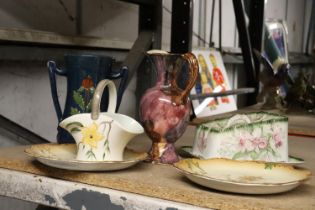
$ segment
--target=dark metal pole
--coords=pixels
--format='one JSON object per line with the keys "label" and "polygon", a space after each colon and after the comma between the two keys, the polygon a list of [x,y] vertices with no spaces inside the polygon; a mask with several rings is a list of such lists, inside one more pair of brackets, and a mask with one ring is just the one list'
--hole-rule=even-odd
{"label": "dark metal pole", "polygon": [[[123,64],[129,66],[129,77],[128,82],[130,82],[134,73],[137,72],[136,103],[136,113],[138,112],[140,100],[145,90],[152,86],[154,81],[155,73],[154,71],[149,71],[145,66],[146,61],[145,52],[150,49],[154,48],[159,50],[161,47],[161,42],[162,20],[162,0],[149,0],[150,4],[141,4],[139,7],[139,34],[138,38],[134,44],[132,48],[128,54]],[[143,3],[147,0],[135,0],[131,2],[138,2]],[[135,118],[139,119],[139,117],[137,113]]]}
{"label": "dark metal pole", "polygon": [[192,39],[192,20],[193,4],[192,0],[173,0],[172,5],[172,12],[171,33],[171,52],[178,53],[187,53],[185,52],[191,51]]}
{"label": "dark metal pole", "polygon": [[214,43],[212,43],[213,27],[214,17],[215,5],[215,1],[217,0],[213,0],[212,5],[211,11],[211,15],[210,30],[210,34],[209,43],[209,47],[213,47],[214,45]]}
{"label": "dark metal pole", "polygon": [[219,0],[219,49],[221,53],[222,51],[222,0]]}
{"label": "dark metal pole", "polygon": [[[261,52],[262,48],[263,37],[264,29],[264,8],[265,4],[263,0],[250,0],[250,9],[249,20],[250,18],[249,27],[249,31],[252,48],[257,50],[257,51]],[[254,56],[254,64],[256,72],[254,73],[257,75],[257,79],[259,77],[260,65],[260,63],[258,59]],[[255,86],[258,90],[259,87],[258,84]]]}
{"label": "dark metal pole", "polygon": [[[236,18],[237,27],[239,32],[240,43],[243,55],[245,69],[247,77],[247,86],[250,87],[256,87],[258,83],[257,77],[254,65],[253,55],[252,50],[249,34],[246,23],[245,13],[244,6],[242,0],[233,0],[234,10]],[[254,94],[249,94],[248,96],[247,105],[251,105],[256,103],[256,97],[258,92],[257,88]]]}

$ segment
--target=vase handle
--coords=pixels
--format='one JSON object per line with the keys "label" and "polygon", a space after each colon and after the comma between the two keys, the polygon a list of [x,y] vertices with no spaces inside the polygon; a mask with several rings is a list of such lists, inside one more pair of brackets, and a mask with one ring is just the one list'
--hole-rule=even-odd
{"label": "vase handle", "polygon": [[188,62],[189,66],[189,71],[188,84],[187,84],[185,89],[182,91],[181,96],[182,100],[185,101],[186,101],[191,89],[194,87],[197,77],[199,73],[199,66],[198,61],[194,54],[189,52],[182,55],[182,57]]}
{"label": "vase handle", "polygon": [[52,97],[54,105],[59,124],[62,120],[62,113],[61,108],[58,97],[57,92],[56,74],[58,75],[65,76],[66,76],[66,69],[58,69],[55,61],[48,61],[47,63],[47,67],[49,71],[49,75],[51,90]]}
{"label": "vase handle", "polygon": [[103,94],[104,88],[108,86],[109,92],[109,101],[107,113],[115,113],[116,106],[117,100],[117,93],[115,84],[110,80],[106,79],[105,79],[103,80],[102,80],[98,83],[93,96],[92,103],[92,108],[91,117],[93,120],[97,120],[99,116],[100,112],[100,107],[101,99]]}

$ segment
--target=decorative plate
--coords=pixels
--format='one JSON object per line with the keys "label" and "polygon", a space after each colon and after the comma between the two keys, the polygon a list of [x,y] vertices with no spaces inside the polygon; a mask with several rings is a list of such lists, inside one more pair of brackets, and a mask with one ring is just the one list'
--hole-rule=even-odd
{"label": "decorative plate", "polygon": [[125,150],[124,155],[124,161],[81,161],[76,159],[76,148],[77,148],[75,144],[40,144],[36,145],[32,145],[24,151],[29,155],[35,158],[40,162],[46,165],[58,168],[71,170],[82,171],[111,171],[124,169],[130,167],[143,160],[147,159],[147,153],[140,153],[127,149]]}
{"label": "decorative plate", "polygon": [[209,188],[229,192],[247,194],[268,194],[279,193],[291,190],[298,186],[310,177],[311,172],[305,169],[297,169],[292,166],[283,164],[270,163],[250,161],[239,161],[227,159],[214,158],[216,159],[209,159],[205,160],[197,159],[184,159],[174,164],[174,166],[190,180],[198,184]]}
{"label": "decorative plate", "polygon": [[[184,156],[182,157],[198,158],[203,159],[202,157],[197,156],[192,153],[192,146],[182,146],[180,149],[180,155]],[[292,156],[289,156],[288,161],[289,162],[280,162],[283,164],[296,165],[303,164],[305,161],[301,158],[296,157]]]}

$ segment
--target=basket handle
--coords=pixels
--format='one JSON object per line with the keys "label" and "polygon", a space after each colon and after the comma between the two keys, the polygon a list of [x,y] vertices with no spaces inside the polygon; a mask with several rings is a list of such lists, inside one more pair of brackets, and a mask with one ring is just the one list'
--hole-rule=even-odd
{"label": "basket handle", "polygon": [[99,82],[96,88],[95,92],[93,96],[92,103],[92,109],[91,116],[92,120],[97,120],[99,116],[100,112],[100,106],[101,100],[103,93],[104,89],[108,86],[109,90],[109,102],[107,112],[110,113],[115,113],[116,106],[117,100],[117,92],[115,84],[110,80],[106,79],[104,79]]}

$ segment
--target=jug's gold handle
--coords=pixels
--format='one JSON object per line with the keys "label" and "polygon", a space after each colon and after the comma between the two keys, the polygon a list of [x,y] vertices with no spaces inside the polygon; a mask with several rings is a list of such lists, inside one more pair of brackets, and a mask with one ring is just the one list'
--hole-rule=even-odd
{"label": "jug's gold handle", "polygon": [[97,120],[99,116],[100,111],[100,107],[101,99],[103,94],[104,88],[108,86],[109,92],[109,102],[107,112],[110,113],[115,113],[115,111],[117,100],[117,92],[115,84],[110,80],[104,79],[99,82],[96,88],[95,92],[93,96],[92,103],[92,108],[91,117],[93,120]]}
{"label": "jug's gold handle", "polygon": [[[189,95],[190,91],[194,86],[199,72],[199,68],[198,61],[194,54],[189,52],[182,55],[183,58],[188,62],[189,66],[189,72],[188,83],[186,86],[185,90],[181,91],[179,91],[180,93],[180,95],[176,96],[174,96],[173,101],[177,104],[179,104],[186,103],[188,95]],[[172,82],[173,87],[175,87],[175,89],[179,90],[179,89],[176,82],[176,77]]]}

